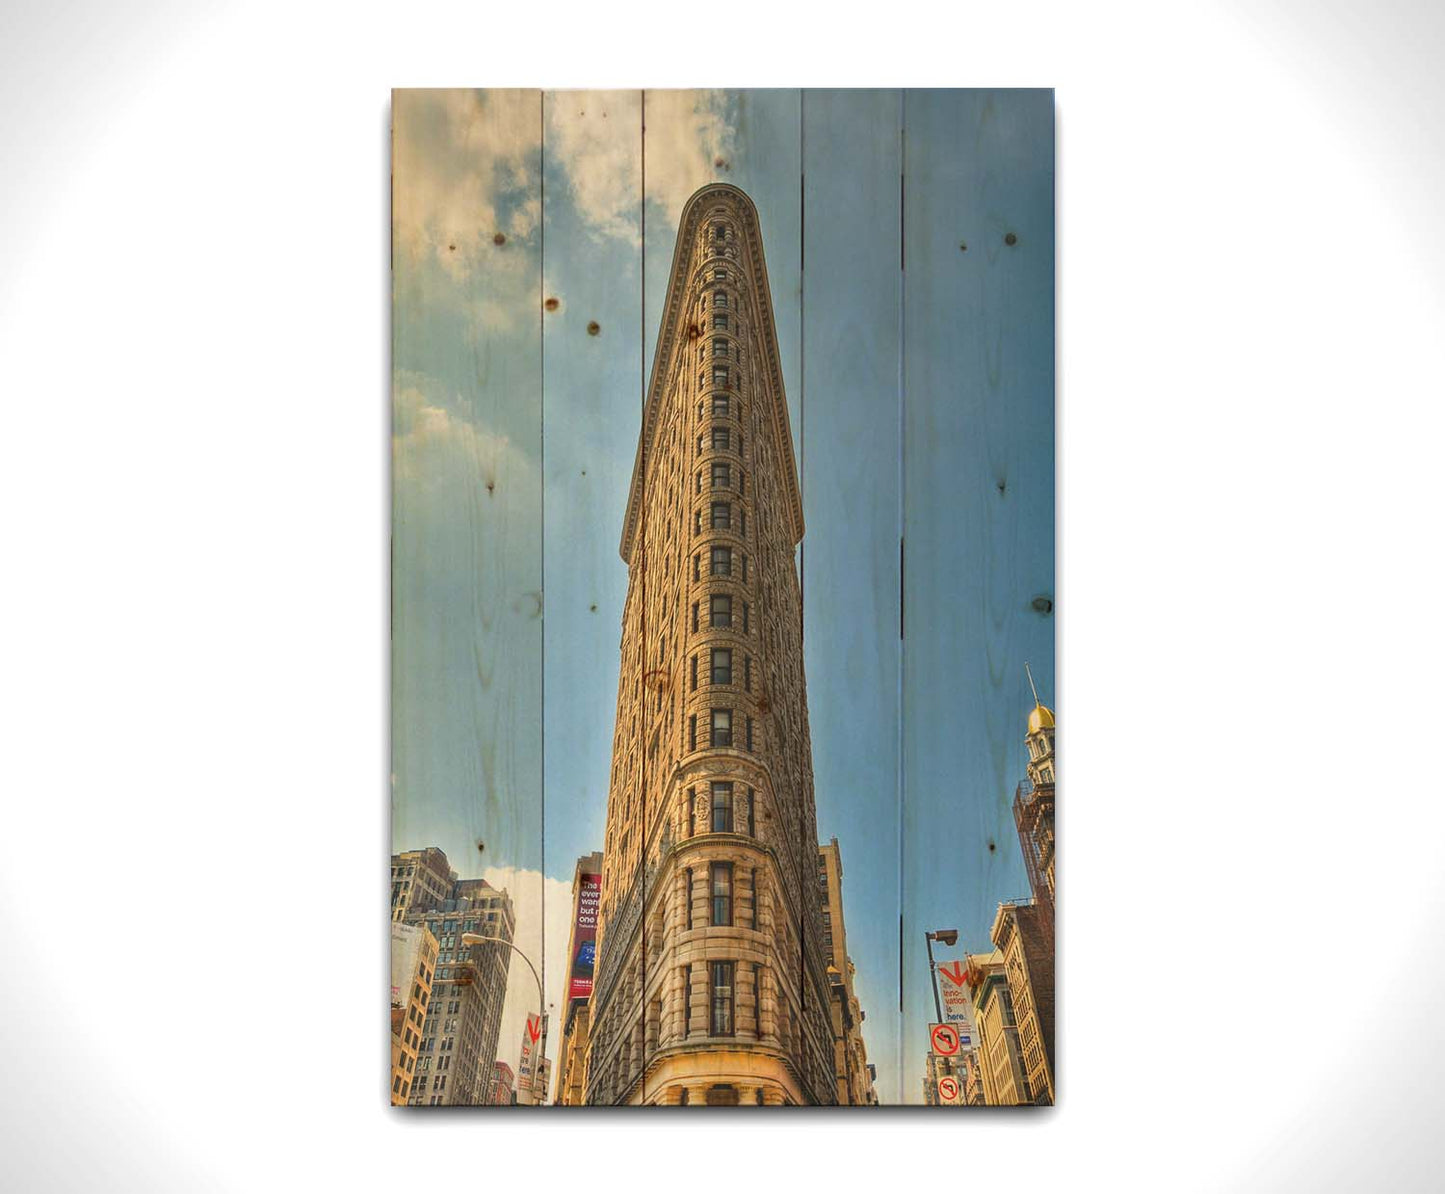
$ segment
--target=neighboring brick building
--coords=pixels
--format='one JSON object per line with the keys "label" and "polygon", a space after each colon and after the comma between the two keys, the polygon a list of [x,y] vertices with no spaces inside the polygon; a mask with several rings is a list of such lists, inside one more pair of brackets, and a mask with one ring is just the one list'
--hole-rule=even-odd
{"label": "neighboring brick building", "polygon": [[691,197],[682,214],[620,546],[629,570],[605,843],[596,982],[591,1005],[586,1097],[587,1103],[836,1103],[828,979],[816,874],[816,818],[801,639],[801,593],[794,561],[804,522],[756,208],[740,190],[712,183]]}
{"label": "neighboring brick building", "polygon": [[514,1105],[515,1099],[515,1073],[510,1065],[498,1060],[494,1065],[494,1077],[492,1081],[489,1105],[504,1106]]}

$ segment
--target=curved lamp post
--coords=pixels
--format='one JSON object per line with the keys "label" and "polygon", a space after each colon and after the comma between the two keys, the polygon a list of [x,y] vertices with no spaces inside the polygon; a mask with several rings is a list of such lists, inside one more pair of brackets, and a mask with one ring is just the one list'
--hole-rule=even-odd
{"label": "curved lamp post", "polygon": [[932,944],[935,940],[944,945],[951,946],[956,944],[958,937],[958,932],[955,928],[925,932],[925,938],[930,970],[930,977],[935,1007],[937,1022],[943,1022],[943,1018],[936,979],[936,965],[932,949]]}
{"label": "curved lamp post", "polygon": [[[534,1090],[536,1076],[540,1072],[542,1059],[546,1056],[548,1024],[542,981],[536,968],[524,952],[510,941],[502,938],[474,933],[464,932],[461,937],[462,944],[467,946],[488,943],[493,943],[505,945],[521,958],[527,965],[536,983],[539,1002],[539,1015],[541,1019],[541,1046],[535,1064],[533,1074]],[[539,1105],[545,1105],[547,1091],[543,1090]]]}

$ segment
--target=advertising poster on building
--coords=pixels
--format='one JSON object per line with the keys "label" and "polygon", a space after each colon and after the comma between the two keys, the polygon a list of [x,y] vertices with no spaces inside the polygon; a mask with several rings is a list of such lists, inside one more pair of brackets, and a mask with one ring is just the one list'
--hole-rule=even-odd
{"label": "advertising poster on building", "polygon": [[596,927],[601,885],[601,874],[584,874],[579,877],[579,889],[573,935],[573,951],[569,989],[569,999],[587,999],[592,994],[595,956]]}

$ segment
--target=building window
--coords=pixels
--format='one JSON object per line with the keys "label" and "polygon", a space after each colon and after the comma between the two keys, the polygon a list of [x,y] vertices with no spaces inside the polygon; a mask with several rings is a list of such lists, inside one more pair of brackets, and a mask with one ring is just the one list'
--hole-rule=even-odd
{"label": "building window", "polygon": [[744,661],[744,685],[745,691],[751,691],[751,656],[745,656]]}
{"label": "building window", "polygon": [[716,546],[711,548],[710,557],[710,574],[714,576],[729,576],[731,572],[731,548],[724,546]]}
{"label": "building window", "polygon": [[710,625],[714,628],[730,628],[732,624],[731,596],[726,594],[713,594],[710,599]]}
{"label": "building window", "polygon": [[742,630],[744,634],[749,633],[749,606],[747,602],[742,602]]}
{"label": "building window", "polygon": [[695,477],[695,493],[701,493],[702,489],[702,474],[699,470]]}
{"label": "building window", "polygon": [[699,603],[694,602],[692,606],[692,632],[697,632],[699,628]]}
{"label": "building window", "polygon": [[[719,291],[714,296],[714,308],[727,309],[729,305],[727,292]],[[726,277],[725,272],[719,276]]]}
{"label": "building window", "polygon": [[688,812],[688,832],[687,836],[690,838],[695,836],[695,789],[689,788],[687,792]]}
{"label": "building window", "polygon": [[712,397],[712,414],[716,417],[728,417],[730,409],[730,397],[725,393],[714,393]]}
{"label": "building window", "polygon": [[726,366],[715,366],[712,371],[712,385],[725,387],[728,385],[729,377],[729,372]]}
{"label": "building window", "polygon": [[711,967],[711,1018],[710,1031],[712,1036],[729,1036],[733,1034],[733,964],[729,962],[712,962]]}
{"label": "building window", "polygon": [[[749,836],[756,836],[755,825],[756,791],[749,786],[748,793],[748,807],[747,832]],[[756,907],[756,869],[752,869],[752,886],[754,903]]]}
{"label": "building window", "polygon": [[713,224],[713,231],[714,239],[718,241],[725,241],[725,227],[722,223]]}
{"label": "building window", "polygon": [[690,684],[691,690],[695,691],[697,687],[697,655],[690,656]]}
{"label": "building window", "polygon": [[726,358],[729,354],[729,349],[728,342],[722,338],[715,338],[712,343],[712,356],[716,358]]}
{"label": "building window", "polygon": [[712,926],[730,926],[732,922],[732,864],[725,862],[715,862],[710,865]]}
{"label": "building window", "polygon": [[710,525],[712,529],[731,529],[731,504],[726,502],[713,502],[711,506],[711,520]]}
{"label": "building window", "polygon": [[714,462],[711,467],[711,487],[715,489],[730,487],[730,465],[725,462]]}
{"label": "building window", "polygon": [[729,449],[730,443],[730,433],[728,428],[724,427],[714,427],[712,430],[712,447],[716,450],[725,450]]}
{"label": "building window", "polygon": [[752,716],[746,717],[746,748],[750,753],[754,748],[754,743],[753,730],[754,724]]}
{"label": "building window", "polygon": [[696,750],[696,715],[689,715],[689,750]]}
{"label": "building window", "polygon": [[696,552],[693,557],[693,580],[697,582],[700,578],[700,555]]}
{"label": "building window", "polygon": [[746,554],[744,554],[741,559],[741,563],[742,567],[741,576],[743,583],[747,583],[748,577],[748,558]]}
{"label": "building window", "polygon": [[728,277],[727,269],[719,268],[714,271],[714,280],[726,280]]}
{"label": "building window", "polygon": [[728,318],[727,314],[719,313],[713,315],[712,325],[715,330],[728,330]]}
{"label": "building window", "polygon": [[713,649],[711,655],[711,683],[716,684],[732,684],[732,651],[728,649]]}
{"label": "building window", "polygon": [[701,511],[696,511],[694,521],[694,533],[699,534],[701,530]]}
{"label": "building window", "polygon": [[729,782],[714,782],[711,787],[712,803],[712,832],[733,832],[733,785]]}
{"label": "building window", "polygon": [[689,868],[684,871],[685,883],[684,914],[685,918],[684,925],[685,929],[693,928],[692,916],[693,871]]}
{"label": "building window", "polygon": [[711,747],[723,747],[732,745],[732,711],[728,709],[713,709],[711,713]]}
{"label": "building window", "polygon": [[745,508],[740,508],[740,520],[739,533],[741,537],[746,538],[747,526],[746,512]]}
{"label": "building window", "polygon": [[739,481],[738,490],[740,497],[746,495],[745,475],[745,471],[741,469],[739,471]]}

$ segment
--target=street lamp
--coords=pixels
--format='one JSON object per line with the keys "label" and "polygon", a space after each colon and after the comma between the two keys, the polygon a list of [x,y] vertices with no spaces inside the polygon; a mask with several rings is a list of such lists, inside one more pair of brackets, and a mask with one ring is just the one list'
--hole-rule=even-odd
{"label": "street lamp", "polygon": [[934,1001],[937,1022],[942,1023],[943,1017],[936,978],[936,965],[931,945],[935,940],[944,945],[954,946],[958,938],[958,929],[945,929],[926,932],[925,938],[930,970],[930,978]]}
{"label": "street lamp", "polygon": [[[520,957],[526,963],[536,982],[539,1001],[539,1014],[542,1026],[541,1035],[541,1047],[534,1065],[533,1078],[534,1088],[536,1078],[542,1068],[541,1063],[546,1054],[548,1022],[542,982],[536,968],[524,952],[509,940],[503,938],[468,932],[464,932],[461,937],[461,943],[466,946],[488,943],[495,943],[505,945]],[[544,1089],[541,1102],[545,1105],[546,1093]]]}

